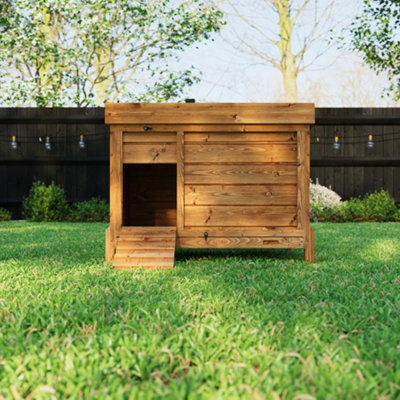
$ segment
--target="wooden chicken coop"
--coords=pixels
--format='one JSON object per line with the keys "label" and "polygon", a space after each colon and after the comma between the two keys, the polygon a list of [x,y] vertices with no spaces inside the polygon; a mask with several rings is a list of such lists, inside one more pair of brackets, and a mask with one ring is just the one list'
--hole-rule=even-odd
{"label": "wooden chicken coop", "polygon": [[184,103],[179,104],[106,104],[105,121],[110,130],[110,226],[106,232],[106,261],[112,261],[115,268],[146,267],[173,267],[175,248],[304,248],[306,261],[314,262],[313,232],[309,222],[309,126],[315,122],[314,104],[214,104]]}

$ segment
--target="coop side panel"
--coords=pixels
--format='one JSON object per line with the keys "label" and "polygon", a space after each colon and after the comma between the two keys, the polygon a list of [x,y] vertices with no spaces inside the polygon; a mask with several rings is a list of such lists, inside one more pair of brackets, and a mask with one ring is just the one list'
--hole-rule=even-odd
{"label": "coop side panel", "polygon": [[197,228],[201,229],[223,227],[251,228],[260,227],[295,229],[297,224],[297,187],[297,149],[296,134],[292,132],[245,133],[227,132],[193,132],[185,134],[184,156],[185,160],[184,194],[185,198],[184,219],[186,229]]}

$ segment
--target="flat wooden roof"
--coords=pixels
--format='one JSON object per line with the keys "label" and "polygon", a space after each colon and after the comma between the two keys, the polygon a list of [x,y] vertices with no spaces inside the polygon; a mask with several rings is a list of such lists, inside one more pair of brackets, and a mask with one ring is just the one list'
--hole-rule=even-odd
{"label": "flat wooden roof", "polygon": [[107,103],[105,106],[105,121],[106,125],[125,124],[218,124],[315,124],[315,107],[313,103]]}

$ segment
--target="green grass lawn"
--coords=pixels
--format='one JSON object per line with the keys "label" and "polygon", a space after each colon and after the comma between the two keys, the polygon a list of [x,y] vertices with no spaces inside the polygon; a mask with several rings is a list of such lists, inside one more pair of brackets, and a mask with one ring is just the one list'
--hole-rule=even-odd
{"label": "green grass lawn", "polygon": [[178,251],[176,269],[164,271],[115,271],[103,263],[105,224],[32,223],[11,222],[0,224],[0,399],[105,398],[237,399],[377,399],[400,398],[400,223],[315,224],[316,265],[305,264],[301,251]]}

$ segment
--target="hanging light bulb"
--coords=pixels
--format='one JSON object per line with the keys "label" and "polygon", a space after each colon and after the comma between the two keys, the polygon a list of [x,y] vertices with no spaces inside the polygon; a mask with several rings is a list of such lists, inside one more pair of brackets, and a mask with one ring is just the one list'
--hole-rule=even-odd
{"label": "hanging light bulb", "polygon": [[48,151],[50,151],[52,146],[51,145],[50,138],[48,135],[46,138],[45,145],[45,149]]}
{"label": "hanging light bulb", "polygon": [[12,136],[11,144],[11,148],[14,150],[16,150],[18,146],[16,139],[16,136]]}
{"label": "hanging light bulb", "polygon": [[80,135],[80,138],[78,144],[79,144],[79,148],[81,149],[85,149],[86,147],[85,141],[84,140],[84,136],[82,135]]}
{"label": "hanging light bulb", "polygon": [[339,137],[337,136],[335,136],[334,140],[333,147],[335,150],[339,150],[340,148]]}
{"label": "hanging light bulb", "polygon": [[368,137],[368,141],[367,142],[366,147],[370,149],[374,148],[373,135],[369,135]]}

